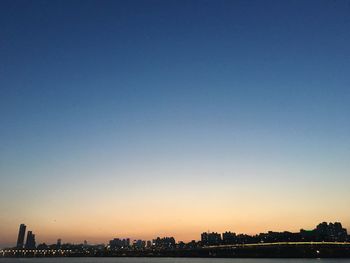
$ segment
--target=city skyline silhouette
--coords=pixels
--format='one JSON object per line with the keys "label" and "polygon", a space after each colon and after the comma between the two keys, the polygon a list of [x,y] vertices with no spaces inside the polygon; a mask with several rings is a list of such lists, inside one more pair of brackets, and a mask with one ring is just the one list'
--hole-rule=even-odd
{"label": "city skyline silhouette", "polygon": [[[184,247],[177,247],[182,250],[186,246],[193,246],[203,247],[207,246],[236,245],[240,244],[279,243],[285,242],[289,243],[326,242],[333,242],[346,243],[350,244],[350,237],[345,229],[340,222],[336,222],[332,223],[322,222],[313,229],[309,230],[302,229],[298,232],[292,232],[284,230],[280,232],[270,231],[253,235],[249,235],[245,233],[237,233],[229,231],[222,233],[208,231],[201,233],[199,240],[195,239],[188,243],[178,240],[173,237],[158,237],[151,240],[146,240],[115,237],[109,241],[107,245],[104,243],[92,245],[93,246],[103,246],[110,250],[131,249],[137,248],[142,249],[158,248],[163,249],[174,249],[181,244]],[[70,242],[62,243],[62,238],[58,238],[56,244],[49,244],[45,241],[37,245],[35,238],[35,234],[30,230],[26,231],[27,227],[23,222],[19,227],[16,246],[8,249],[23,250],[55,250],[57,251],[66,249],[70,246],[82,246],[81,248],[92,246],[86,241],[76,244]]]}

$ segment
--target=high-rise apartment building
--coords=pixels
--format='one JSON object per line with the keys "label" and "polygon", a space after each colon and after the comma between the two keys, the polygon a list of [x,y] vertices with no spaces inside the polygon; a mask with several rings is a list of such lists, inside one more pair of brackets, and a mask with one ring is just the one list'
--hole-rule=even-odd
{"label": "high-rise apartment building", "polygon": [[17,247],[18,249],[22,249],[24,245],[24,241],[26,229],[26,225],[25,224],[21,224],[19,228],[19,230],[17,242]]}
{"label": "high-rise apartment building", "polygon": [[28,231],[27,236],[25,247],[25,249],[34,249],[36,248],[35,235],[31,232],[33,231]]}

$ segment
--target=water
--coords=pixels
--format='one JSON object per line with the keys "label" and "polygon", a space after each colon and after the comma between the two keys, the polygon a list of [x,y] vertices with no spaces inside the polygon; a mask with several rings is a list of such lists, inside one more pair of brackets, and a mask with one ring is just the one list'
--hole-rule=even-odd
{"label": "water", "polygon": [[214,258],[19,258],[0,258],[0,263],[66,263],[350,263],[350,259],[244,259],[232,258],[228,259]]}

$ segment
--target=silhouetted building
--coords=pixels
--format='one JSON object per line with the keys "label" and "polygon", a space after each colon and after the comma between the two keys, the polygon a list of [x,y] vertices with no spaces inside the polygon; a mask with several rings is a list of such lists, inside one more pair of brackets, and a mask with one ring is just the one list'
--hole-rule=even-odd
{"label": "silhouetted building", "polygon": [[176,241],[175,241],[174,237],[165,237],[163,238],[157,237],[157,239],[155,239],[154,238],[153,243],[156,248],[163,249],[171,249],[175,248]]}
{"label": "silhouetted building", "polygon": [[338,222],[326,224],[328,223],[324,222],[317,226],[316,230],[321,239],[323,239],[325,241],[346,241],[347,237],[347,231],[346,229],[342,227],[341,223]]}
{"label": "silhouetted building", "polygon": [[25,247],[25,249],[34,249],[36,248],[35,235],[31,232],[33,231],[28,231],[27,236]]}
{"label": "silhouetted building", "polygon": [[304,241],[335,241],[342,242],[347,241],[348,237],[347,231],[346,229],[342,227],[341,223],[337,222],[333,223],[330,223],[324,222],[320,224],[313,230],[300,230],[301,240]]}
{"label": "silhouetted building", "polygon": [[240,244],[256,243],[256,239],[255,241],[254,237],[251,236],[246,234],[238,234],[237,237],[237,243]]}
{"label": "silhouetted building", "polygon": [[185,247],[185,248],[192,249],[199,247],[200,247],[200,246],[199,242],[197,242],[194,240],[192,240],[192,241],[186,244]]}
{"label": "silhouetted building", "polygon": [[26,225],[25,224],[21,224],[19,228],[19,230],[17,242],[17,247],[18,249],[22,249],[24,246],[24,242],[26,229]]}
{"label": "silhouetted building", "polygon": [[149,248],[153,247],[152,246],[152,241],[148,240],[146,243],[146,247]]}
{"label": "silhouetted building", "polygon": [[125,241],[125,243],[126,247],[130,247],[130,238],[126,238]]}
{"label": "silhouetted building", "polygon": [[223,244],[235,244],[237,243],[236,234],[234,233],[228,232],[226,232],[222,234],[222,240]]}
{"label": "silhouetted building", "polygon": [[208,246],[213,245],[217,245],[221,244],[221,235],[218,233],[214,232],[210,233],[205,232],[201,234],[201,239],[202,245],[206,245]]}
{"label": "silhouetted building", "polygon": [[137,249],[141,249],[145,248],[146,245],[146,241],[140,240],[134,240],[133,245],[133,247]]}
{"label": "silhouetted building", "polygon": [[265,243],[284,242],[297,242],[301,241],[301,237],[299,233],[292,233],[287,231],[281,232],[276,232],[270,231],[267,233],[261,233],[255,237],[257,238],[255,241],[255,242],[260,243]]}
{"label": "silhouetted building", "polygon": [[111,249],[117,249],[126,248],[130,246],[130,240],[129,238],[125,239],[122,239],[116,238],[114,239],[109,241],[110,250]]}
{"label": "silhouetted building", "polygon": [[176,246],[177,249],[184,249],[186,245],[183,241],[179,241],[177,245]]}
{"label": "silhouetted building", "polygon": [[58,239],[56,245],[56,249],[61,249],[62,242],[61,239]]}

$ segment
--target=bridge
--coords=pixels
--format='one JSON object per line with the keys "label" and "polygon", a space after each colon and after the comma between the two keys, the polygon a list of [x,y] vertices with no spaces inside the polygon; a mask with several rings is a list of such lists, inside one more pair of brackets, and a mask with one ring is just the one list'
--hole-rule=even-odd
{"label": "bridge", "polygon": [[163,250],[155,249],[133,250],[110,250],[106,249],[98,250],[55,250],[49,249],[45,250],[5,249],[0,250],[0,257],[82,257],[97,256],[120,257],[211,257],[234,258],[323,258],[321,257],[330,258],[350,258],[350,242],[275,242],[273,243],[262,243],[240,244],[209,246],[201,247],[190,249],[171,249]]}
{"label": "bridge", "polygon": [[258,247],[277,246],[299,246],[297,245],[304,246],[318,246],[322,245],[339,246],[350,246],[350,242],[276,242],[266,243],[260,242],[262,243],[255,243],[239,244],[219,245],[205,246],[202,248],[207,249],[216,249],[225,248],[254,247]]}

